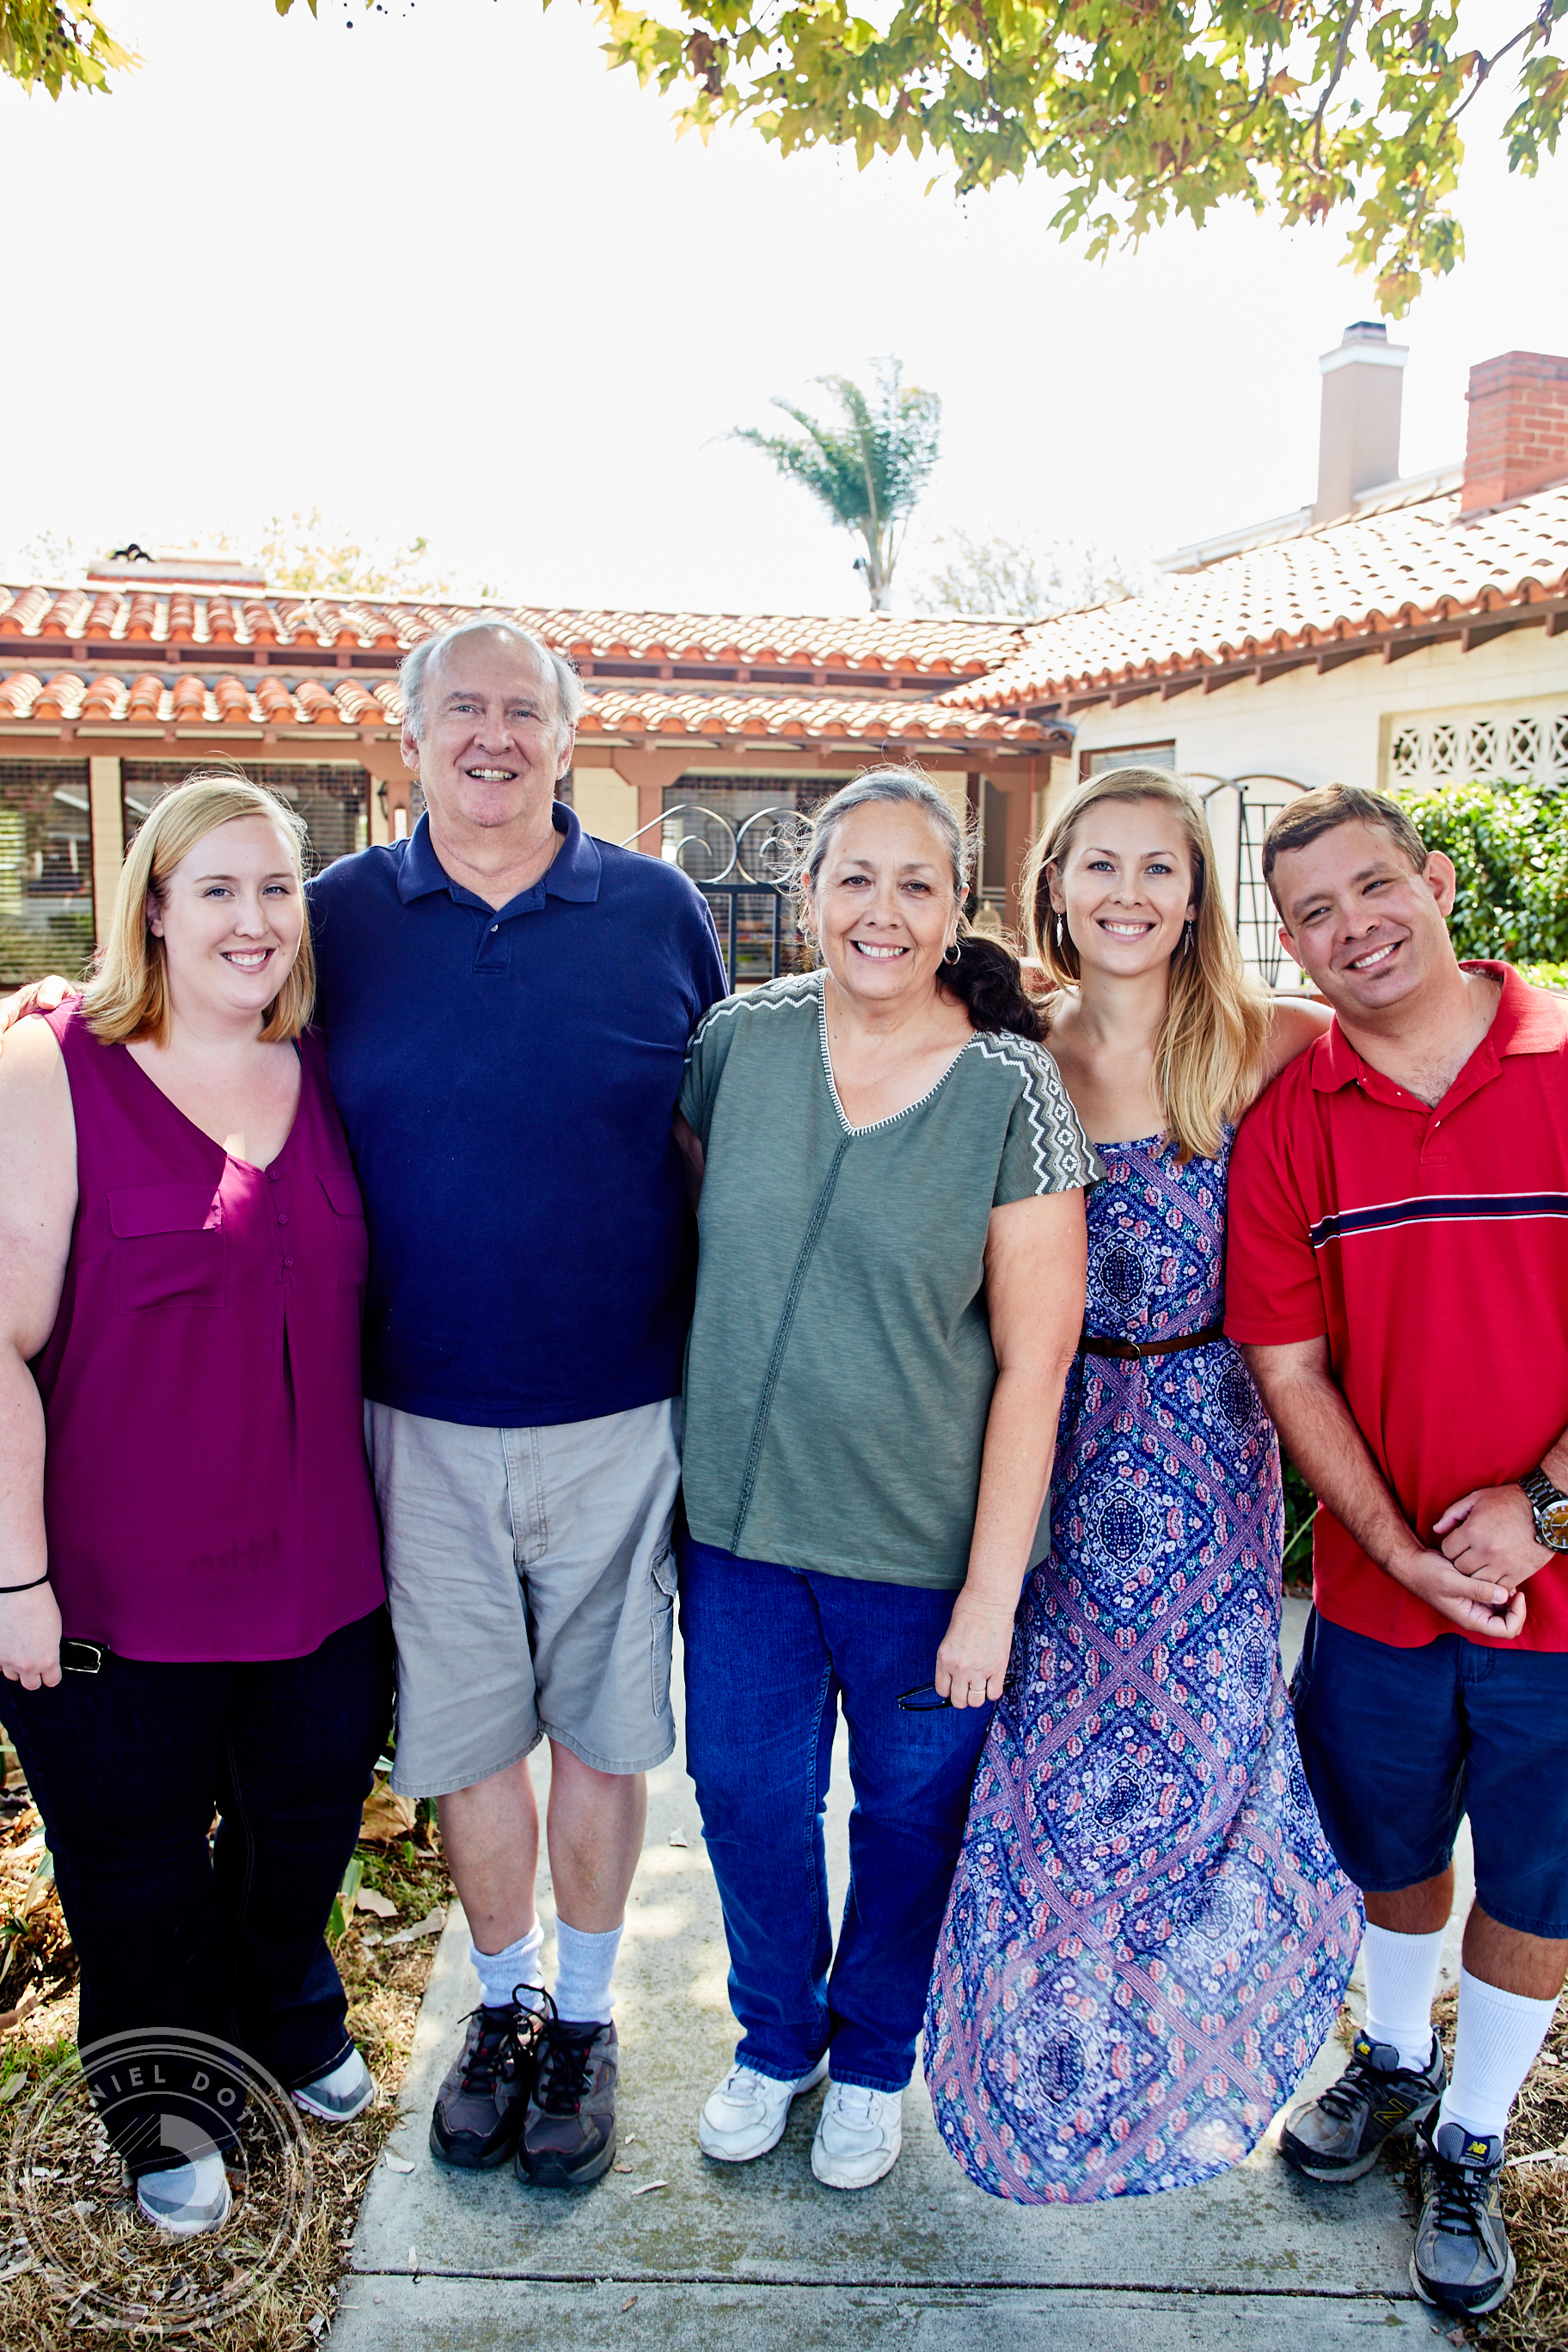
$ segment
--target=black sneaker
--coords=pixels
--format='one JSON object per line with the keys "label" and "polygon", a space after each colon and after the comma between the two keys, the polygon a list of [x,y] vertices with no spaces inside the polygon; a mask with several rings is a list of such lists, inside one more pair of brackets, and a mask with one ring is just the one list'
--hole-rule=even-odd
{"label": "black sneaker", "polygon": [[590,2185],[608,2170],[616,2153],[616,2092],[618,2069],[618,2044],[614,2022],[578,2024],[552,2018],[543,2028],[535,2077],[515,2161],[519,2178],[531,2185],[571,2188]]}
{"label": "black sneaker", "polygon": [[503,2009],[481,2006],[470,2013],[462,2050],[443,2080],[434,2105],[430,2131],[431,2152],[440,2160],[462,2168],[485,2168],[504,2163],[517,2147],[533,2075],[543,2013],[524,2008],[515,2001]]}
{"label": "black sneaker", "polygon": [[1500,2186],[1504,2143],[1499,2136],[1473,2136],[1451,2121],[1418,2135],[1421,2210],[1410,2266],[1410,2277],[1418,2294],[1429,2305],[1474,2317],[1493,2312],[1505,2299],[1514,2284],[1517,2268],[1500,2210]]}
{"label": "black sneaker", "polygon": [[1446,2086],[1446,2069],[1441,2047],[1435,2035],[1427,2068],[1419,2071],[1402,2067],[1395,2046],[1372,2041],[1358,2032],[1346,2071],[1327,2090],[1295,2111],[1281,2132],[1279,2153],[1297,2169],[1313,2180],[1334,2183],[1353,2181],[1369,2172],[1386,2141],[1411,2134],[1433,2114]]}

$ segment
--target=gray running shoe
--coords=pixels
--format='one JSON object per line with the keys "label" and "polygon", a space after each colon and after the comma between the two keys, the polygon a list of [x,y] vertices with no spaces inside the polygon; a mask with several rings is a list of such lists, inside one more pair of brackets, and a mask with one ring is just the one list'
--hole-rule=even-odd
{"label": "gray running shoe", "polygon": [[357,2047],[352,2047],[346,2055],[331,2071],[294,2090],[291,2095],[296,2105],[323,2120],[339,2125],[356,2118],[374,2100],[376,2085]]}
{"label": "gray running shoe", "polygon": [[1421,2209],[1409,2273],[1417,2294],[1429,2305],[1474,2317],[1497,2310],[1513,2287],[1517,2269],[1501,2213],[1499,2191],[1504,2144],[1499,2136],[1473,2136],[1451,2121],[1418,2134]]}
{"label": "gray running shoe", "polygon": [[1403,2068],[1394,2045],[1372,2042],[1363,2032],[1357,2033],[1347,2069],[1327,2090],[1292,2113],[1280,2135],[1280,2154],[1298,2170],[1319,2182],[1352,2182],[1370,2171],[1385,2142],[1412,2133],[1434,2113],[1447,2083],[1442,2048],[1434,2035],[1431,2058],[1424,2071]]}
{"label": "gray running shoe", "polygon": [[228,2217],[232,2201],[223,2157],[212,2147],[167,2169],[142,2174],[137,2183],[137,2202],[143,2216],[169,2237],[182,2238],[217,2230]]}
{"label": "gray running shoe", "polygon": [[516,2149],[532,2080],[542,2017],[515,2002],[504,2008],[479,2007],[470,2014],[462,2049],[442,2082],[434,2105],[430,2133],[431,2152],[443,2162],[468,2168],[486,2168],[504,2163]]}
{"label": "gray running shoe", "polygon": [[517,2176],[529,2185],[574,2188],[589,2185],[607,2172],[616,2150],[616,2093],[618,2070],[618,2045],[615,2024],[579,2024],[552,2018],[543,2029],[536,2075],[516,2157]]}

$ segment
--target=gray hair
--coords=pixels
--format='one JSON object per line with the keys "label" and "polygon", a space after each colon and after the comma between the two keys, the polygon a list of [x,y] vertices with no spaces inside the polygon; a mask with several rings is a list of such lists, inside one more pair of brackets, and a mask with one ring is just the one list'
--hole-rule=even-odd
{"label": "gray hair", "polygon": [[583,698],[581,682],[573,664],[530,632],[504,620],[485,618],[467,621],[420,640],[407,654],[399,667],[398,679],[405,723],[417,741],[423,734],[425,691],[429,669],[457,640],[470,635],[499,633],[531,648],[552,677],[555,688],[558,724],[563,734],[580,719]]}
{"label": "gray hair", "polygon": [[833,835],[843,819],[857,808],[877,803],[908,805],[920,809],[940,835],[950,858],[955,900],[962,901],[967,894],[974,851],[973,823],[961,823],[951,803],[924,773],[911,767],[888,766],[868,772],[837,791],[805,822],[807,835],[796,877],[797,888],[815,892]]}

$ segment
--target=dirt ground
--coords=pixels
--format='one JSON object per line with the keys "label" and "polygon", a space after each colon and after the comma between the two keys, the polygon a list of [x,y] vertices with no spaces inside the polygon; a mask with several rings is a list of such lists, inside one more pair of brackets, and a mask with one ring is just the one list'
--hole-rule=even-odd
{"label": "dirt ground", "polygon": [[[145,2225],[84,2091],[64,2109],[29,2155],[68,2235],[72,2271],[124,2306],[145,2311],[134,2326],[105,2324],[91,2293],[70,2304],[50,2288],[10,2206],[0,2247],[0,2343],[6,2352],[56,2352],[67,2333],[115,2347],[175,2340],[209,2352],[310,2352],[330,2325],[361,2199],[395,2116],[395,2102],[437,1938],[427,1931],[402,1944],[388,1939],[441,1915],[451,1890],[430,1822],[413,1819],[379,1782],[365,1823],[377,1836],[360,1844],[361,1885],[333,1947],[349,1998],[348,2024],[378,2083],[375,2103],[353,2123],[336,2127],[300,2116],[310,2160],[310,2198],[302,2235],[254,2303],[206,2323],[196,2308],[236,2288],[277,2240],[280,2219],[274,2144],[247,2121],[247,2173],[233,2173],[235,2216],[213,2237],[171,2242]],[[77,2005],[76,1965],[52,1883],[37,1817],[13,1775],[0,1822],[0,2127],[26,2116],[32,2091],[73,2052]]]}

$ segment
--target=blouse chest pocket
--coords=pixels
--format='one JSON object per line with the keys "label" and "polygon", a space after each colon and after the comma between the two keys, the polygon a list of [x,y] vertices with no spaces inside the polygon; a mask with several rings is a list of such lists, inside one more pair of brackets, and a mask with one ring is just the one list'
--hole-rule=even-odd
{"label": "blouse chest pocket", "polygon": [[321,1171],[321,1182],[334,1213],[339,1288],[363,1290],[367,1279],[369,1256],[368,1235],[363,1200],[356,1179],[350,1170]]}
{"label": "blouse chest pocket", "polygon": [[124,1189],[108,1194],[109,1223],[119,1245],[120,1286],[119,1306],[121,1314],[168,1307],[223,1307],[226,1295],[226,1249],[221,1201],[209,1186],[197,1184],[175,1184]]}

